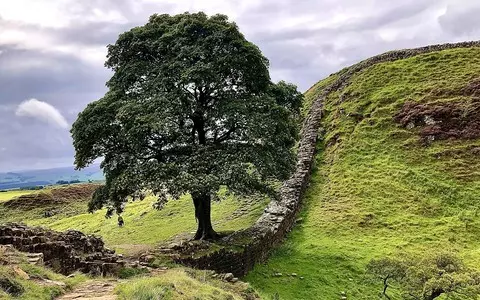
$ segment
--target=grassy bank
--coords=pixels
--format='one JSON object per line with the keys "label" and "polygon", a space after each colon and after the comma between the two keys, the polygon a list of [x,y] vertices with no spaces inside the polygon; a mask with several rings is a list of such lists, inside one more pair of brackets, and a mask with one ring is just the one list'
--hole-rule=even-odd
{"label": "grassy bank", "polygon": [[[427,256],[445,250],[455,252],[470,267],[480,266],[480,221],[478,217],[480,193],[480,163],[476,150],[480,145],[479,139],[462,139],[436,140],[426,144],[420,137],[421,128],[405,128],[395,122],[395,117],[407,101],[429,105],[451,103],[467,112],[479,99],[465,90],[480,77],[480,49],[457,49],[428,54],[404,60],[376,65],[354,76],[349,86],[342,92],[344,100],[339,102],[341,92],[331,94],[325,106],[326,112],[323,122],[325,137],[320,143],[316,170],[306,197],[302,223],[293,230],[286,243],[277,250],[267,264],[258,266],[246,278],[267,300],[276,294],[282,299],[338,299],[344,294],[350,299],[378,299],[382,285],[380,281],[371,281],[365,273],[366,264],[373,258],[401,256],[409,252]],[[400,291],[393,286],[390,290],[391,299],[399,299]],[[307,97],[314,98],[322,89],[311,88]],[[283,276],[273,276],[280,272]]]}
{"label": "grassy bank", "polygon": [[[180,200],[168,202],[163,209],[159,211],[152,208],[155,198],[151,196],[142,201],[132,202],[127,204],[123,217],[125,224],[122,228],[118,226],[116,216],[109,219],[105,218],[105,210],[98,211],[92,214],[86,211],[88,199],[78,199],[78,201],[50,206],[9,208],[0,204],[0,219],[4,222],[21,222],[34,226],[43,226],[60,231],[71,229],[79,230],[88,234],[95,234],[101,236],[108,246],[123,254],[134,254],[150,248],[179,234],[190,234],[197,226],[193,211],[193,205],[189,196],[184,196]],[[212,204],[212,218],[215,228],[219,231],[232,231],[247,228],[258,218],[266,204],[267,199],[240,200],[233,197],[228,197],[217,203]],[[55,211],[53,217],[45,217],[45,211]]]}

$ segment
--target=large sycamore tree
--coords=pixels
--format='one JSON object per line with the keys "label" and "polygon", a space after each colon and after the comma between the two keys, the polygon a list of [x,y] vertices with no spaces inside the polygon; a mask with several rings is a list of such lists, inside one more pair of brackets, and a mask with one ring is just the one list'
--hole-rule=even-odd
{"label": "large sycamore tree", "polygon": [[191,194],[199,226],[194,239],[212,239],[218,237],[211,224],[211,202],[221,187],[240,195],[272,192],[272,182],[286,179],[293,169],[295,158],[293,150],[298,131],[298,112],[303,98],[295,86],[284,82],[272,83],[268,72],[269,63],[256,46],[245,39],[236,25],[223,15],[208,16],[203,13],[173,15],[152,15],[148,23],[121,34],[114,45],[109,45],[106,66],[113,71],[113,77],[106,83],[109,90],[103,98],[90,104],[79,115],[71,130],[76,153],[75,162],[77,168],[84,168],[98,159],[104,159],[101,165],[107,182],[96,191],[89,205],[90,212],[106,206],[120,214],[127,200],[143,191],[153,191],[158,197],[160,206],[168,198],[178,199],[181,195]]}

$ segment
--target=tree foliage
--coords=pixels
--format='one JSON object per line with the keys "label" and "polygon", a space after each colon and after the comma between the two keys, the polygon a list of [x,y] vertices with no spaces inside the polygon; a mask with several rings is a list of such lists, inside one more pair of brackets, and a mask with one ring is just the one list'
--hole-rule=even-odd
{"label": "tree foliage", "polygon": [[109,90],[103,98],[90,104],[78,117],[71,130],[76,152],[75,163],[78,168],[83,168],[99,158],[103,158],[102,166],[107,183],[95,193],[90,205],[90,210],[96,210],[107,204],[121,212],[128,196],[135,196],[141,191],[152,190],[158,195],[160,207],[170,197],[176,198],[189,192],[194,199],[214,197],[220,186],[227,186],[230,191],[243,194],[258,192],[273,192],[271,181],[286,179],[292,170],[295,158],[292,148],[296,141],[298,130],[298,118],[302,97],[295,86],[284,82],[273,84],[269,78],[268,61],[257,47],[245,39],[236,26],[223,15],[208,16],[203,13],[176,15],[152,15],[146,25],[134,28],[122,34],[114,45],[109,45],[106,66],[114,71],[114,76],[106,83]]}
{"label": "tree foliage", "polygon": [[384,285],[383,294],[386,298],[390,299],[386,292],[389,285],[388,281],[397,283],[401,288],[405,299],[421,300],[432,300],[446,294],[451,299],[476,299],[480,294],[480,272],[465,267],[461,260],[451,253],[438,253],[427,256],[406,256],[402,258],[390,258],[390,257],[372,260],[367,266],[367,272],[376,277],[382,280]]}

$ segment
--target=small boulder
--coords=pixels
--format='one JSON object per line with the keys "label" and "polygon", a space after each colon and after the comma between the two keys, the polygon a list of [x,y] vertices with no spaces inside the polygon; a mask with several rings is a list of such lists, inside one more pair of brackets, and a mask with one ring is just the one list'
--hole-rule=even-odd
{"label": "small boulder", "polygon": [[151,255],[147,255],[143,257],[142,256],[142,261],[150,264],[151,262],[152,264],[155,260],[155,256]]}
{"label": "small boulder", "polygon": [[230,282],[231,281],[234,279],[234,275],[231,273],[226,273],[223,277],[223,279]]}
{"label": "small boulder", "polygon": [[50,280],[48,279],[44,279],[42,280],[43,284],[44,284],[48,286],[53,286],[66,287],[66,284],[63,282]]}
{"label": "small boulder", "polygon": [[30,276],[24,271],[19,267],[18,266],[14,266],[13,269],[16,274],[21,278],[25,280],[29,280],[30,278]]}

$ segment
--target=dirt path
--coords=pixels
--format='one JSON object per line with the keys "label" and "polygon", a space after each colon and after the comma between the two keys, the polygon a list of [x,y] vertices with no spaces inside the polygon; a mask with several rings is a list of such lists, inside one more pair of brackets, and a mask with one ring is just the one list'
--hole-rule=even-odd
{"label": "dirt path", "polygon": [[119,282],[120,281],[114,280],[108,281],[90,281],[83,284],[76,288],[71,292],[56,299],[61,300],[88,300],[86,299],[95,300],[114,300],[118,298],[114,293],[114,289]]}

